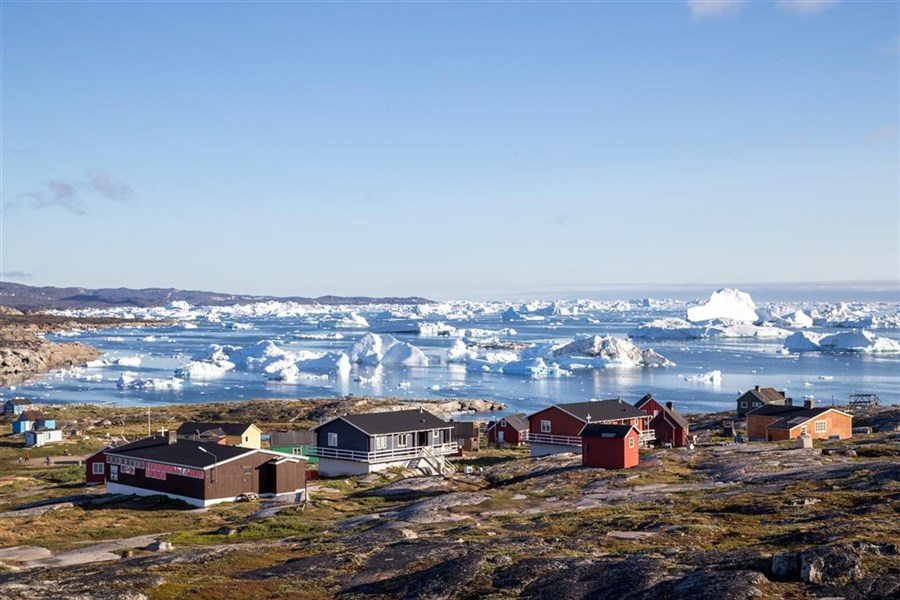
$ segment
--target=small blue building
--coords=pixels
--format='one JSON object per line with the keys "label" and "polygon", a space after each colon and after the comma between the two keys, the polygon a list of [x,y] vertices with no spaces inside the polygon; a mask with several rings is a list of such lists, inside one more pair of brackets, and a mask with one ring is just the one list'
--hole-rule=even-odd
{"label": "small blue building", "polygon": [[8,415],[19,415],[33,409],[33,403],[30,399],[22,398],[15,398],[6,401],[3,405],[3,414]]}
{"label": "small blue building", "polygon": [[38,427],[48,429],[55,429],[55,419],[48,419],[42,413],[34,411],[27,411],[20,414],[18,418],[12,423],[12,433],[24,433],[32,430]]}

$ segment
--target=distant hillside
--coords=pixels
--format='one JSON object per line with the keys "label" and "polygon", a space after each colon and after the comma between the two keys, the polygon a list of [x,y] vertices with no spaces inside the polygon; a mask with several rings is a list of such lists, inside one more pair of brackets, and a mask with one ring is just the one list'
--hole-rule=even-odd
{"label": "distant hillside", "polygon": [[269,301],[289,301],[307,304],[319,304],[336,305],[340,304],[359,305],[372,303],[391,304],[410,304],[429,303],[433,301],[419,297],[388,297],[384,298],[325,296],[317,298],[240,295],[201,291],[182,290],[171,288],[148,288],[144,289],[110,288],[103,289],[38,287],[0,281],[0,304],[26,310],[81,308],[104,308],[114,306],[127,306],[142,307],[161,306],[173,301],[184,301],[194,305],[230,305]]}

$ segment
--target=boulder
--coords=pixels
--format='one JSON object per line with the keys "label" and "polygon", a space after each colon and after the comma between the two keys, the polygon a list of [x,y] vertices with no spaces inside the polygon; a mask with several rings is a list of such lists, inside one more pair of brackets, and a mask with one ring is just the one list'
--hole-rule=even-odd
{"label": "boulder", "polygon": [[816,547],[800,554],[800,578],[805,582],[815,584],[822,584],[850,580],[856,580],[862,578],[861,559],[862,550],[850,544],[841,544],[837,545]]}

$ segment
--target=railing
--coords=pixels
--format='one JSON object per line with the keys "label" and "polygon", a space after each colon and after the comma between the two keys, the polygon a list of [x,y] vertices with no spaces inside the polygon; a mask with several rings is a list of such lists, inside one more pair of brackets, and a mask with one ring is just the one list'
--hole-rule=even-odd
{"label": "railing", "polygon": [[427,463],[437,470],[440,474],[445,476],[454,472],[456,467],[442,455],[434,451],[432,447],[425,446],[420,449],[420,458],[424,459]]}
{"label": "railing", "polygon": [[529,432],[526,436],[526,441],[533,443],[539,443],[565,445],[576,446],[582,446],[582,438],[579,436],[568,436]]}
{"label": "railing", "polygon": [[645,445],[649,445],[656,440],[655,431],[650,429],[639,432],[639,440],[640,444]]}
{"label": "railing", "polygon": [[373,463],[420,458],[425,448],[436,455],[444,455],[456,453],[458,448],[455,442],[435,445],[416,447],[416,446],[379,450],[372,452],[368,452],[318,446],[309,446],[307,455],[321,458],[330,458]]}

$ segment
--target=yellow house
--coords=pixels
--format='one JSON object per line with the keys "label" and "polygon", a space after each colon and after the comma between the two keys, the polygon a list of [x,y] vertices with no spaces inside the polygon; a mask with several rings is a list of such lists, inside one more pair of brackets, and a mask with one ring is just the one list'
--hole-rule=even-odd
{"label": "yellow house", "polygon": [[235,446],[257,449],[261,449],[261,430],[253,423],[185,422],[178,428],[177,433],[178,438],[200,441],[208,441]]}

